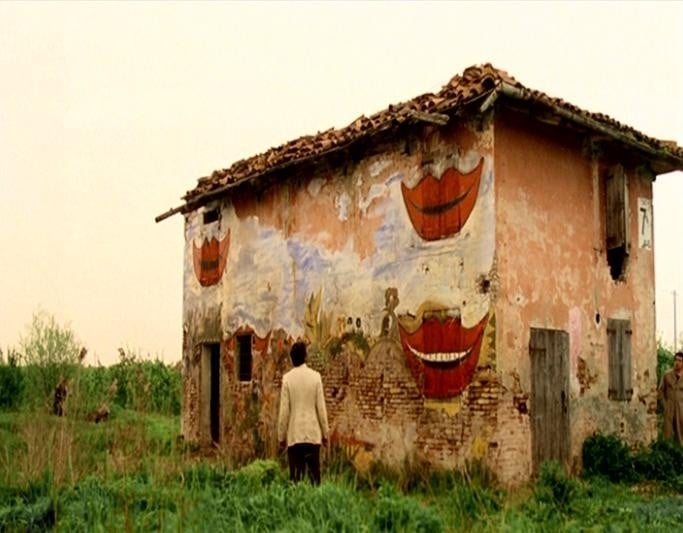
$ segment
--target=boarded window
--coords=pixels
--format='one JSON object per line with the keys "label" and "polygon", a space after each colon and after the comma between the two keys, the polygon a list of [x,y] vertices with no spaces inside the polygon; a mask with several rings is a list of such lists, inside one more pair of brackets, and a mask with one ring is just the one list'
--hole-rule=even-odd
{"label": "boarded window", "polygon": [[628,189],[627,176],[620,165],[616,165],[606,176],[606,244],[607,256],[611,277],[615,280],[623,279],[628,255]]}
{"label": "boarded window", "polygon": [[633,395],[632,384],[631,336],[632,332],[629,320],[609,319],[607,329],[608,340],[609,382],[608,395],[610,399],[621,401],[629,401]]}
{"label": "boarded window", "polygon": [[246,335],[238,335],[237,338],[238,362],[238,379],[241,381],[251,381],[252,377],[252,335],[248,334]]}

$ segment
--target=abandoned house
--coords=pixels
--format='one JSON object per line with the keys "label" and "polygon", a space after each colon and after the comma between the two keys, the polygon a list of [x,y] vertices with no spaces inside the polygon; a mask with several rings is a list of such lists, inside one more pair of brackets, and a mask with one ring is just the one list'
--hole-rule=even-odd
{"label": "abandoned house", "polygon": [[650,441],[656,434],[656,361],[652,186],[657,174],[683,169],[683,149],[674,143],[651,138],[604,115],[592,113],[527,87],[488,64],[467,69],[434,94],[428,93],[337,129],[302,137],[201,178],[179,206],[157,217],[158,221],[179,212],[185,216],[183,347],[184,374],[182,430],[186,439],[227,448],[243,458],[276,455],[275,431],[281,375],[290,368],[289,348],[296,338],[307,340],[310,365],[322,373],[333,440],[361,464],[376,460],[397,466],[406,460],[424,460],[437,467],[455,468],[474,458],[482,461],[510,484],[530,478],[543,460],[557,459],[571,469],[580,469],[581,442],[596,430],[618,434],[631,443]]}

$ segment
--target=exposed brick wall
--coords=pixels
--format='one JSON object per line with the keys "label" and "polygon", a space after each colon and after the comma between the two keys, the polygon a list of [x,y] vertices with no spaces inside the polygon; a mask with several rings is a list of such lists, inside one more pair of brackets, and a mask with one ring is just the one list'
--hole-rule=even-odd
{"label": "exposed brick wall", "polygon": [[[496,472],[501,480],[517,482],[527,479],[530,472],[530,451],[528,414],[521,413],[516,402],[517,396],[503,387],[499,375],[487,368],[480,369],[462,397],[457,412],[449,413],[449,408],[431,405],[422,396],[402,357],[399,346],[390,340],[383,340],[366,357],[349,343],[334,358],[330,358],[322,372],[327,407],[333,439],[363,447],[375,459],[400,468],[404,460],[423,459],[438,467],[453,468],[464,466],[468,459],[480,459]],[[229,450],[232,457],[243,461],[258,456],[274,456],[277,450],[276,425],[282,373],[290,368],[286,352],[278,352],[255,356],[252,382],[244,383],[234,380],[233,362],[223,366],[224,377],[232,377],[223,381],[223,412],[222,445]],[[226,350],[225,362],[235,358],[232,350]]]}

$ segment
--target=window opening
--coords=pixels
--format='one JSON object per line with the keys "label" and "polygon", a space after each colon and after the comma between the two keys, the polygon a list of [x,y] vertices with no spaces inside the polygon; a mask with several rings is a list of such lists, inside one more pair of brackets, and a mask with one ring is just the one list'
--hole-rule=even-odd
{"label": "window opening", "polygon": [[237,335],[238,355],[238,379],[241,381],[251,381],[252,377],[252,334]]}
{"label": "window opening", "polygon": [[629,247],[628,236],[628,190],[627,177],[621,165],[616,165],[606,176],[606,241],[607,259],[612,279],[616,281],[624,279]]}

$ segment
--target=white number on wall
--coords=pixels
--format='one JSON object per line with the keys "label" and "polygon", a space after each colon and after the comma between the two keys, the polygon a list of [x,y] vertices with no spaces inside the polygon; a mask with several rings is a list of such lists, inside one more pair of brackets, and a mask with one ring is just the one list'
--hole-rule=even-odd
{"label": "white number on wall", "polygon": [[638,216],[639,248],[652,249],[653,232],[652,223],[652,200],[645,198],[638,198]]}

